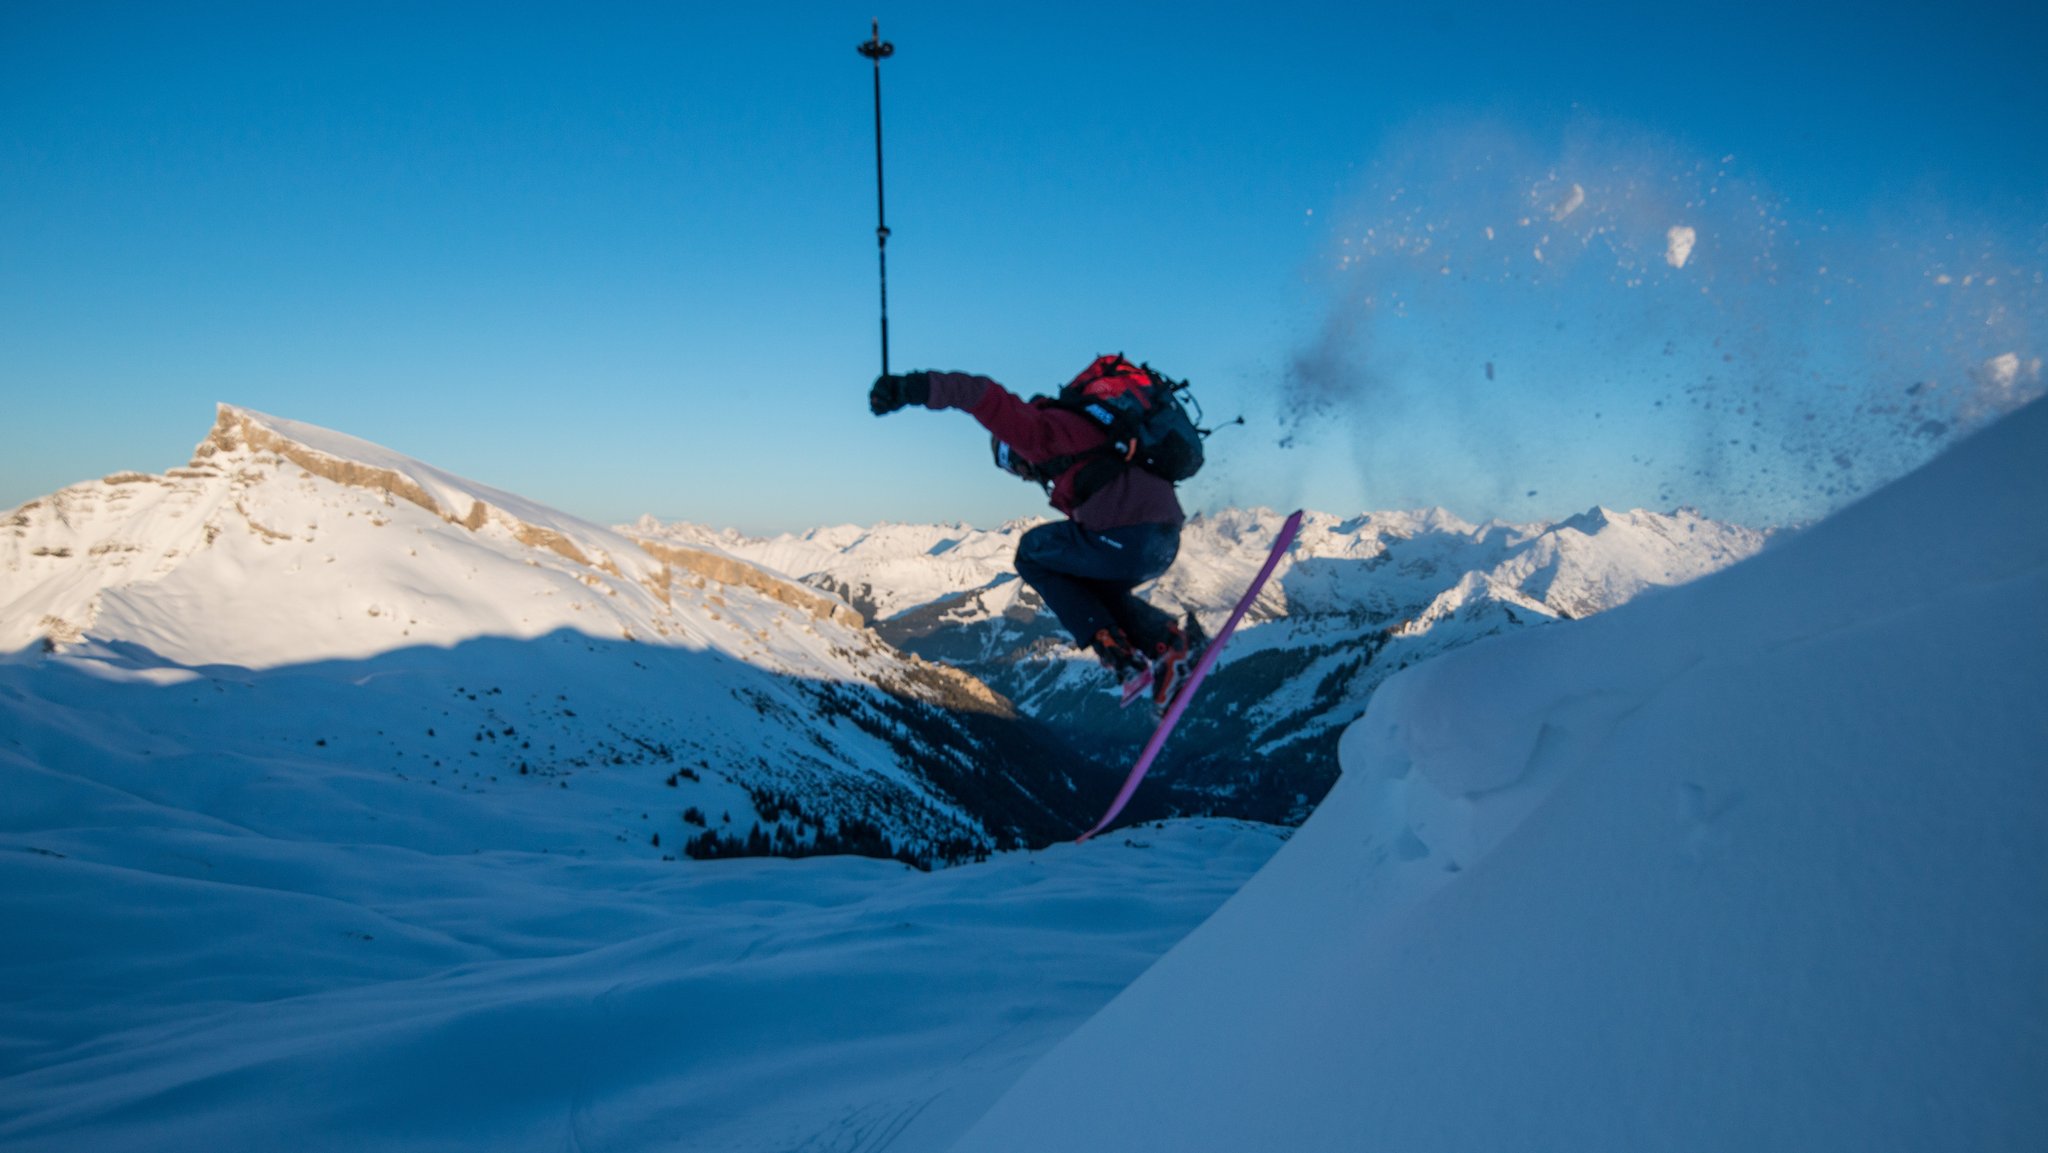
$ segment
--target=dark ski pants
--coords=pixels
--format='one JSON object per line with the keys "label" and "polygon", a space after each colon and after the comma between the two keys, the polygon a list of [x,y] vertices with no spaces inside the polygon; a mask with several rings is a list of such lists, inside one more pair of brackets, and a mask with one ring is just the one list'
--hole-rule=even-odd
{"label": "dark ski pants", "polygon": [[1175,618],[1134,595],[1132,589],[1165,573],[1177,556],[1181,527],[1174,524],[1133,525],[1096,532],[1085,529],[1068,520],[1036,526],[1022,534],[1014,564],[1021,578],[1034,589],[1079,645],[1087,646],[1100,629],[1117,625],[1142,653],[1164,640]]}

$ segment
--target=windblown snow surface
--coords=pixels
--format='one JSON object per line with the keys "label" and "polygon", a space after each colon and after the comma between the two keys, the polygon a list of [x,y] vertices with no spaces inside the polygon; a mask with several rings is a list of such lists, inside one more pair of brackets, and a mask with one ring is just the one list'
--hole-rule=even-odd
{"label": "windblown snow surface", "polygon": [[2036,402],[1904,480],[1741,565],[1579,623],[1485,641],[1389,680],[1343,742],[1344,777],[1298,835],[1218,913],[1029,1072],[957,1146],[961,1150],[1902,1150],[2048,1149],[2048,620],[2048,407]]}

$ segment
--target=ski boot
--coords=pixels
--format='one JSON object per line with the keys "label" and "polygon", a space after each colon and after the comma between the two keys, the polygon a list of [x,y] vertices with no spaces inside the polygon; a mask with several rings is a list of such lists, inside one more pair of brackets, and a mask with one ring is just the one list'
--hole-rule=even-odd
{"label": "ski boot", "polygon": [[1105,628],[1098,630],[1088,646],[1103,667],[1110,672],[1115,681],[1114,690],[1121,696],[1128,696],[1126,688],[1151,670],[1151,666],[1118,629]]}
{"label": "ski boot", "polygon": [[1151,663],[1153,707],[1155,714],[1163,716],[1210,641],[1194,612],[1189,610],[1182,621],[1169,626],[1167,638],[1155,645],[1155,654]]}

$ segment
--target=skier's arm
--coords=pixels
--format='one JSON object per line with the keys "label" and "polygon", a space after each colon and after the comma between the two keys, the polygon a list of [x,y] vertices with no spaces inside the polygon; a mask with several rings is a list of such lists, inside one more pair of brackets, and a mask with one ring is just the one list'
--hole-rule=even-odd
{"label": "skier's arm", "polygon": [[956,408],[967,412],[1023,459],[1035,463],[1096,448],[1105,439],[1101,430],[1086,418],[1064,410],[1039,408],[1021,399],[989,378],[963,373],[931,372],[927,407],[933,409]]}

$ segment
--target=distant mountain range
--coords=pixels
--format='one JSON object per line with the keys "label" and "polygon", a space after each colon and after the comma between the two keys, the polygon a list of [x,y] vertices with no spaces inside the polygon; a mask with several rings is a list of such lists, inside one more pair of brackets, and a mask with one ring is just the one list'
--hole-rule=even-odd
{"label": "distant mountain range", "polygon": [[[1604,611],[1655,587],[1683,583],[1758,552],[1767,534],[1682,510],[1669,514],[1596,508],[1554,524],[1470,523],[1440,509],[1341,518],[1315,512],[1177,735],[1138,811],[1142,814],[1217,813],[1290,823],[1302,819],[1336,779],[1336,738],[1390,672],[1479,638]],[[629,529],[636,537],[741,556],[849,603],[873,620],[878,635],[907,652],[966,670],[1033,715],[1113,759],[1141,742],[1148,720],[1141,711],[1119,714],[1091,660],[1083,658],[1009,566],[1018,538],[1032,520],[985,531],[959,525],[842,526],[764,539],[644,518]],[[1196,516],[1189,520],[1176,566],[1148,592],[1161,606],[1198,612],[1213,630],[1251,580],[1283,516],[1262,508]]]}
{"label": "distant mountain range", "polygon": [[[178,772],[198,774],[225,757],[287,774],[333,773],[345,792],[403,806],[429,795],[517,791],[565,852],[616,851],[620,843],[663,855],[854,850],[930,863],[1067,837],[1094,820],[1150,724],[1142,709],[1119,714],[1092,662],[1080,658],[1008,567],[1023,520],[988,531],[961,526],[846,526],[766,539],[651,519],[608,529],[331,430],[224,405],[189,465],[158,475],[123,473],[73,486],[0,514],[0,659],[85,678],[90,693],[0,700],[38,757],[178,755]],[[1130,813],[1210,813],[1298,823],[1335,780],[1335,739],[1389,672],[1482,637],[1600,612],[1655,586],[1683,582],[1758,551],[1765,535],[1698,516],[1594,510],[1555,524],[1470,524],[1440,510],[1341,518],[1315,513]],[[1217,622],[1255,571],[1281,518],[1268,510],[1233,510],[1190,520],[1179,562],[1149,595]],[[498,835],[487,822],[462,825],[482,850]]]}

